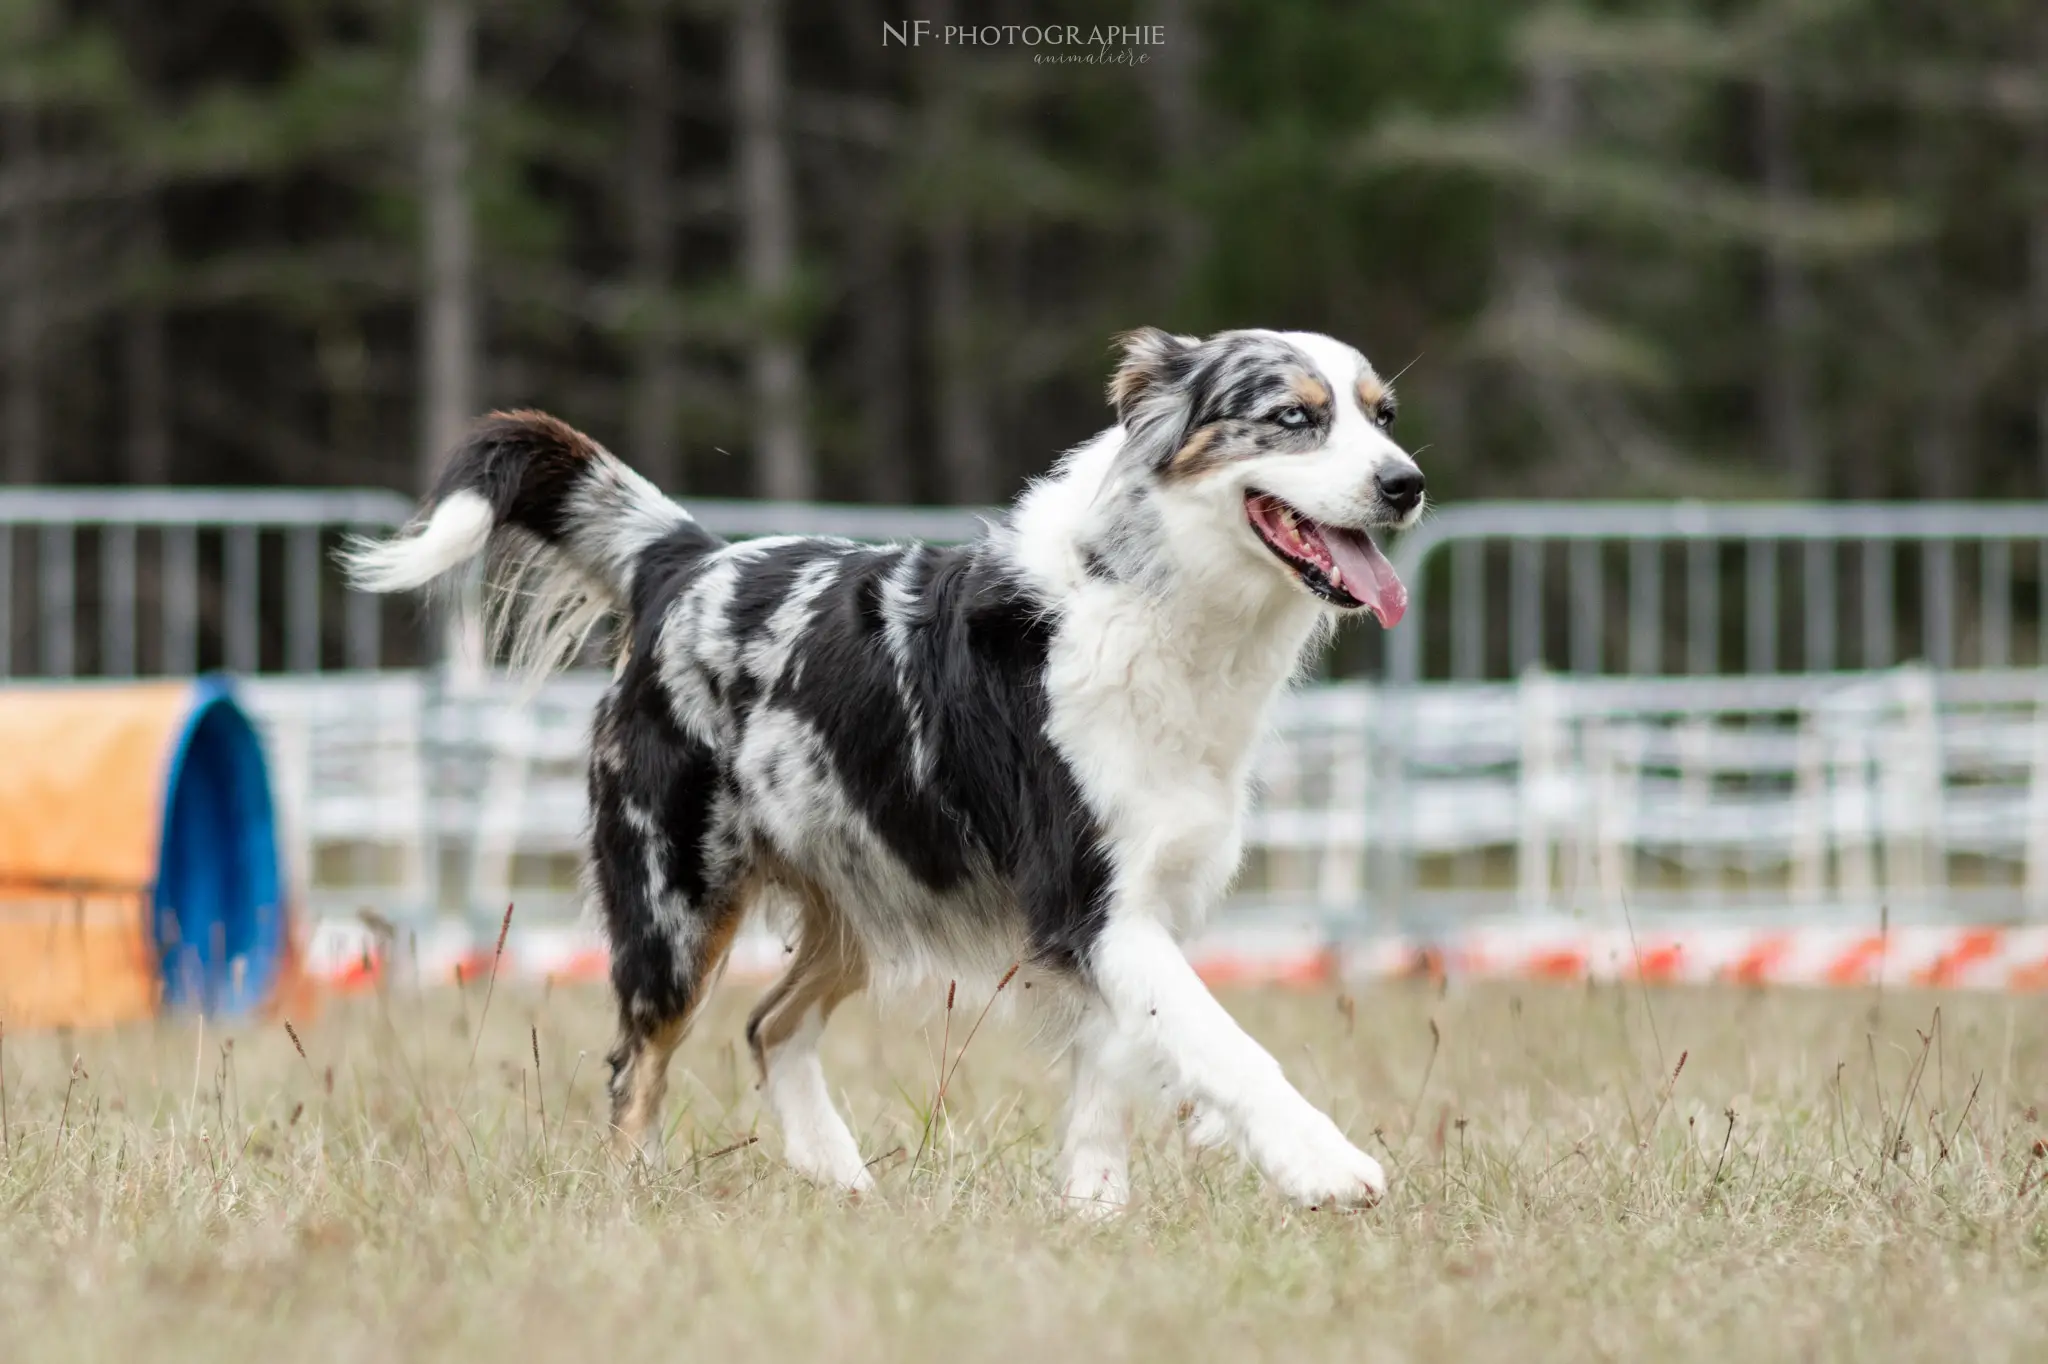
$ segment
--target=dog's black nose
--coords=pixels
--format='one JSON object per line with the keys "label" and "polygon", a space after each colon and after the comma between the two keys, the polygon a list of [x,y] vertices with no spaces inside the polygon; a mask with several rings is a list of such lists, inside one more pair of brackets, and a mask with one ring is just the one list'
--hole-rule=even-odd
{"label": "dog's black nose", "polygon": [[1422,498],[1425,486],[1425,479],[1421,472],[1412,466],[1382,471],[1376,475],[1376,485],[1381,498],[1398,512],[1404,513],[1415,506]]}

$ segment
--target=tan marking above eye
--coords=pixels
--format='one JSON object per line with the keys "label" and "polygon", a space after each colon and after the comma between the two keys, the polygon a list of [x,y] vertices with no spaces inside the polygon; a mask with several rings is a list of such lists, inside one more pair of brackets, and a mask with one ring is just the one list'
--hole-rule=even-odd
{"label": "tan marking above eye", "polygon": [[1361,407],[1369,416],[1375,413],[1379,406],[1388,396],[1388,387],[1375,376],[1369,374],[1360,376],[1356,384],[1356,393]]}
{"label": "tan marking above eye", "polygon": [[1299,374],[1290,378],[1289,391],[1305,406],[1315,410],[1327,410],[1334,398],[1329,387],[1319,376]]}

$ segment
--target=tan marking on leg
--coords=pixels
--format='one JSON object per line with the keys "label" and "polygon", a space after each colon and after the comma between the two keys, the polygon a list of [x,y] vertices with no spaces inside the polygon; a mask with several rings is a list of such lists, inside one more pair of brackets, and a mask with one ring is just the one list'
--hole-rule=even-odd
{"label": "tan marking on leg", "polygon": [[737,932],[759,889],[749,881],[743,884],[732,899],[729,910],[709,925],[698,946],[698,959],[695,967],[697,986],[693,1000],[692,1014],[724,965]]}
{"label": "tan marking on leg", "polygon": [[627,1044],[631,1048],[626,1065],[626,1084],[615,1098],[613,1118],[613,1146],[615,1154],[629,1163],[641,1153],[643,1139],[650,1124],[658,1121],[661,1102],[666,1094],[669,1060],[687,1032],[687,1017],[669,1022],[651,1034],[643,1035]]}
{"label": "tan marking on leg", "polygon": [[757,1006],[748,1024],[751,1047],[761,1078],[765,1083],[770,1054],[788,1040],[814,1006],[819,1009],[822,1023],[844,1001],[866,985],[865,970],[836,954],[800,955],[772,993]]}
{"label": "tan marking on leg", "polygon": [[652,1031],[627,1035],[620,1044],[627,1049],[623,1084],[614,1089],[612,1146],[616,1154],[630,1162],[642,1149],[642,1142],[649,1125],[658,1121],[661,1102],[666,1094],[668,1065],[725,962],[737,930],[764,884],[757,870],[750,870],[728,895],[722,907],[711,916],[696,947],[689,1001],[682,1016],[659,1023]]}
{"label": "tan marking on leg", "polygon": [[799,950],[789,968],[752,1011],[746,1031],[762,1082],[766,1081],[769,1055],[789,1039],[813,1006],[819,1009],[822,1023],[839,1004],[866,985],[866,964],[848,936],[830,899],[813,882],[789,876],[781,882],[799,897]]}

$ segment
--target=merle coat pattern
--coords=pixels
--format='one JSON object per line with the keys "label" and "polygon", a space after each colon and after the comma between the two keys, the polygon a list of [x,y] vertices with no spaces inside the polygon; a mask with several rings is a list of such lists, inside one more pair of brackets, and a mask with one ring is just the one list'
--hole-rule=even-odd
{"label": "merle coat pattern", "polygon": [[1149,1094],[1190,1105],[1197,1140],[1234,1143],[1290,1196],[1310,1204],[1371,1202],[1385,1190],[1384,1172],[1302,1097],[1198,982],[1176,946],[1221,894],[1238,861],[1251,753],[1270,705],[1321,631],[1341,615],[1366,612],[1393,626],[1406,596],[1366,528],[1410,523],[1422,512],[1422,475],[1391,440],[1392,395],[1356,350],[1313,333],[1233,332],[1203,340],[1146,330],[1129,336],[1110,392],[1119,423],[1071,453],[975,543],[871,546],[813,536],[724,543],[588,437],[539,412],[493,413],[456,452],[410,528],[351,554],[357,584],[375,592],[424,587],[480,554],[499,567],[495,625],[515,661],[540,671],[568,660],[599,621],[615,620],[616,675],[594,718],[589,895],[609,934],[620,1023],[610,1092],[621,1149],[653,1151],[669,1058],[748,912],[779,914],[794,946],[790,969],[754,1010],[746,1032],[791,1165],[817,1181],[858,1191],[872,1184],[824,1081],[816,1041],[835,1006],[858,989],[950,977],[992,985],[1010,966],[1044,1033],[1072,1054],[1076,1079],[1063,1134],[1062,1195],[1089,1211],[1127,1200],[1127,1106]]}

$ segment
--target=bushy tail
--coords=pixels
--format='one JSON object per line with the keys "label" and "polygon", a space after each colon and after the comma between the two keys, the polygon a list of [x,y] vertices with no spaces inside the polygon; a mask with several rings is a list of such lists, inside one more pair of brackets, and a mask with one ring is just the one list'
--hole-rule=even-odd
{"label": "bushy tail", "polygon": [[356,540],[341,556],[353,587],[376,594],[459,585],[458,569],[483,556],[488,571],[488,637],[494,652],[504,649],[512,666],[538,675],[571,662],[592,630],[610,615],[630,615],[635,573],[649,547],[671,540],[684,557],[708,551],[721,543],[649,482],[594,441],[565,423],[538,411],[494,412],[478,422],[451,458],[412,523],[387,540]]}

